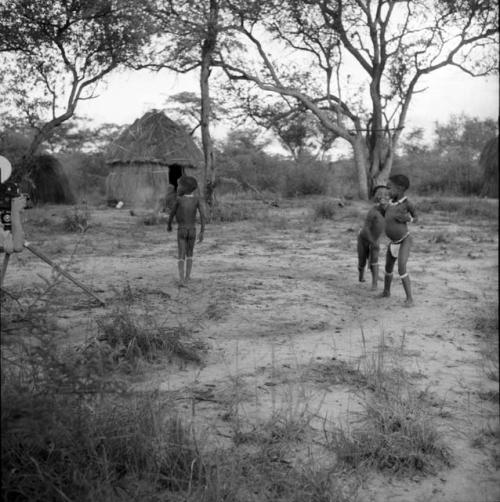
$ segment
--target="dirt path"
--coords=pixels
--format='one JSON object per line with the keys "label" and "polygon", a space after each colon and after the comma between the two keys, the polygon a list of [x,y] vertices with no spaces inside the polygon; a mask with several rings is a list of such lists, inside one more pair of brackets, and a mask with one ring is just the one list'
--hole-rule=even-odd
{"label": "dirt path", "polygon": [[[498,231],[496,222],[475,221],[451,224],[448,216],[422,215],[419,225],[412,229],[415,241],[409,264],[416,304],[413,308],[403,308],[404,292],[396,278],[391,299],[382,299],[369,290],[368,283],[357,283],[355,246],[356,232],[366,206],[356,204],[342,210],[335,220],[314,221],[304,208],[267,209],[259,220],[208,226],[206,241],[195,250],[194,278],[188,288],[178,288],[175,279],[175,240],[160,227],[142,227],[118,211],[98,211],[92,216],[97,226],[86,235],[72,261],[70,269],[110,302],[106,308],[84,309],[85,299],[73,286],[61,284],[53,301],[62,301],[58,325],[71,332],[75,340],[96,329],[92,321],[112,309],[117,291],[129,284],[137,299],[161,323],[193,323],[196,335],[208,345],[203,365],[155,368],[138,386],[196,398],[185,404],[186,414],[196,404],[196,417],[223,443],[229,435],[223,417],[234,405],[249,421],[270,415],[278,406],[308,406],[317,416],[339,421],[350,420],[360,406],[349,385],[335,380],[335,365],[340,362],[354,365],[376,353],[382,341],[389,357],[397,357],[414,384],[434,397],[433,414],[443,439],[452,448],[453,466],[437,476],[413,480],[392,480],[374,473],[359,496],[362,501],[399,501],[494,502],[500,500],[498,425],[498,381],[488,377],[495,365],[487,351],[496,353],[497,347],[485,346],[485,334],[498,329],[497,313],[498,283]],[[33,257],[23,253],[10,267],[5,287],[23,295],[29,294],[34,277],[44,267]],[[47,247],[48,243],[38,238],[36,244]],[[484,397],[496,394],[496,401]]]}

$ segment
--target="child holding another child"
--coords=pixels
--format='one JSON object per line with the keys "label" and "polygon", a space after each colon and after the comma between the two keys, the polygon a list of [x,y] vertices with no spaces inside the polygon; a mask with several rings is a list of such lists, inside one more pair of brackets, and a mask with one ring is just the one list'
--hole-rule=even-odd
{"label": "child holding another child", "polygon": [[406,268],[412,242],[412,237],[409,232],[407,224],[416,221],[417,217],[414,205],[408,199],[405,194],[409,187],[409,179],[404,175],[398,174],[389,177],[389,181],[387,185],[390,199],[385,211],[385,228],[386,234],[390,241],[386,254],[386,258],[383,297],[389,297],[394,267],[396,260],[398,261],[398,273],[403,285],[406,296],[405,306],[413,306],[413,300],[410,279]]}

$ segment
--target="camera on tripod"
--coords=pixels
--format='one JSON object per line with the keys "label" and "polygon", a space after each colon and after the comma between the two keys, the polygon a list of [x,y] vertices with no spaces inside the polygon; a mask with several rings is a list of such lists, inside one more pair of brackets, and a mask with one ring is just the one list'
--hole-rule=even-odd
{"label": "camera on tripod", "polygon": [[29,195],[21,193],[19,186],[15,182],[7,181],[11,173],[11,166],[9,161],[4,157],[0,157],[0,169],[1,175],[0,182],[0,222],[4,231],[12,231],[12,200],[18,197],[24,197],[25,201],[25,208],[32,207],[28,203],[29,199]]}
{"label": "camera on tripod", "polygon": [[0,184],[0,221],[2,225],[4,230],[11,231],[12,227],[11,213],[12,203],[12,199],[18,197],[22,195],[17,184],[13,182],[7,182]]}

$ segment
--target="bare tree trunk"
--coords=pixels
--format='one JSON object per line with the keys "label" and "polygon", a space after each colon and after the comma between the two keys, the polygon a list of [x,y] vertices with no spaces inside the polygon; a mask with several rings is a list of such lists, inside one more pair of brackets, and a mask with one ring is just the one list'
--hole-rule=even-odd
{"label": "bare tree trunk", "polygon": [[201,83],[201,132],[204,156],[204,197],[210,211],[213,205],[213,196],[215,177],[215,164],[214,159],[213,144],[209,128],[210,103],[209,92],[209,84],[210,64],[205,59],[202,63],[200,85]]}
{"label": "bare tree trunk", "polygon": [[202,45],[200,80],[201,98],[201,132],[204,155],[205,166],[204,177],[204,197],[210,213],[211,214],[214,203],[215,175],[215,163],[213,145],[209,127],[210,125],[210,106],[209,79],[211,70],[212,56],[216,46],[217,38],[217,26],[219,5],[217,0],[210,0],[210,10],[206,37]]}
{"label": "bare tree trunk", "polygon": [[355,166],[357,173],[358,181],[359,197],[364,200],[368,200],[369,196],[368,181],[367,158],[367,150],[364,138],[360,134],[355,139],[352,144],[354,155]]}
{"label": "bare tree trunk", "polygon": [[385,185],[387,182],[392,169],[393,161],[393,155],[394,154],[390,153],[385,160],[379,171],[373,176],[374,185]]}

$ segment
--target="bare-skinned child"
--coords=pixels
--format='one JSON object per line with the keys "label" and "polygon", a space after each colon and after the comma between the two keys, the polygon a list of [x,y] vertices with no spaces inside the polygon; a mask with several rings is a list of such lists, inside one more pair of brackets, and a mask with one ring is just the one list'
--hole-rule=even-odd
{"label": "bare-skinned child", "polygon": [[410,202],[405,194],[409,187],[409,179],[404,175],[398,174],[389,177],[388,188],[390,200],[385,212],[385,231],[387,236],[390,240],[386,255],[384,286],[382,297],[389,297],[394,267],[396,261],[398,261],[398,273],[402,283],[406,296],[405,306],[412,306],[414,302],[412,294],[410,278],[407,269],[407,264],[412,244],[412,237],[408,229],[408,223],[417,221],[417,217],[415,206]]}
{"label": "bare-skinned child", "polygon": [[197,182],[195,178],[187,176],[183,176],[178,179],[177,197],[169,216],[167,224],[167,231],[172,231],[172,223],[175,216],[177,222],[178,264],[178,270],[180,285],[184,285],[190,279],[192,270],[194,249],[196,238],[196,218],[198,211],[200,215],[200,230],[198,238],[199,244],[203,241],[205,225],[205,211],[203,202],[197,192]]}
{"label": "bare-skinned child", "polygon": [[372,282],[371,289],[376,291],[378,283],[378,261],[380,246],[379,240],[384,232],[385,226],[385,217],[384,219],[385,210],[388,200],[388,194],[386,185],[377,185],[372,192],[372,199],[375,204],[368,212],[365,218],[363,226],[358,234],[357,241],[358,263],[358,277],[360,282],[365,282],[364,275],[367,262],[371,273]]}

